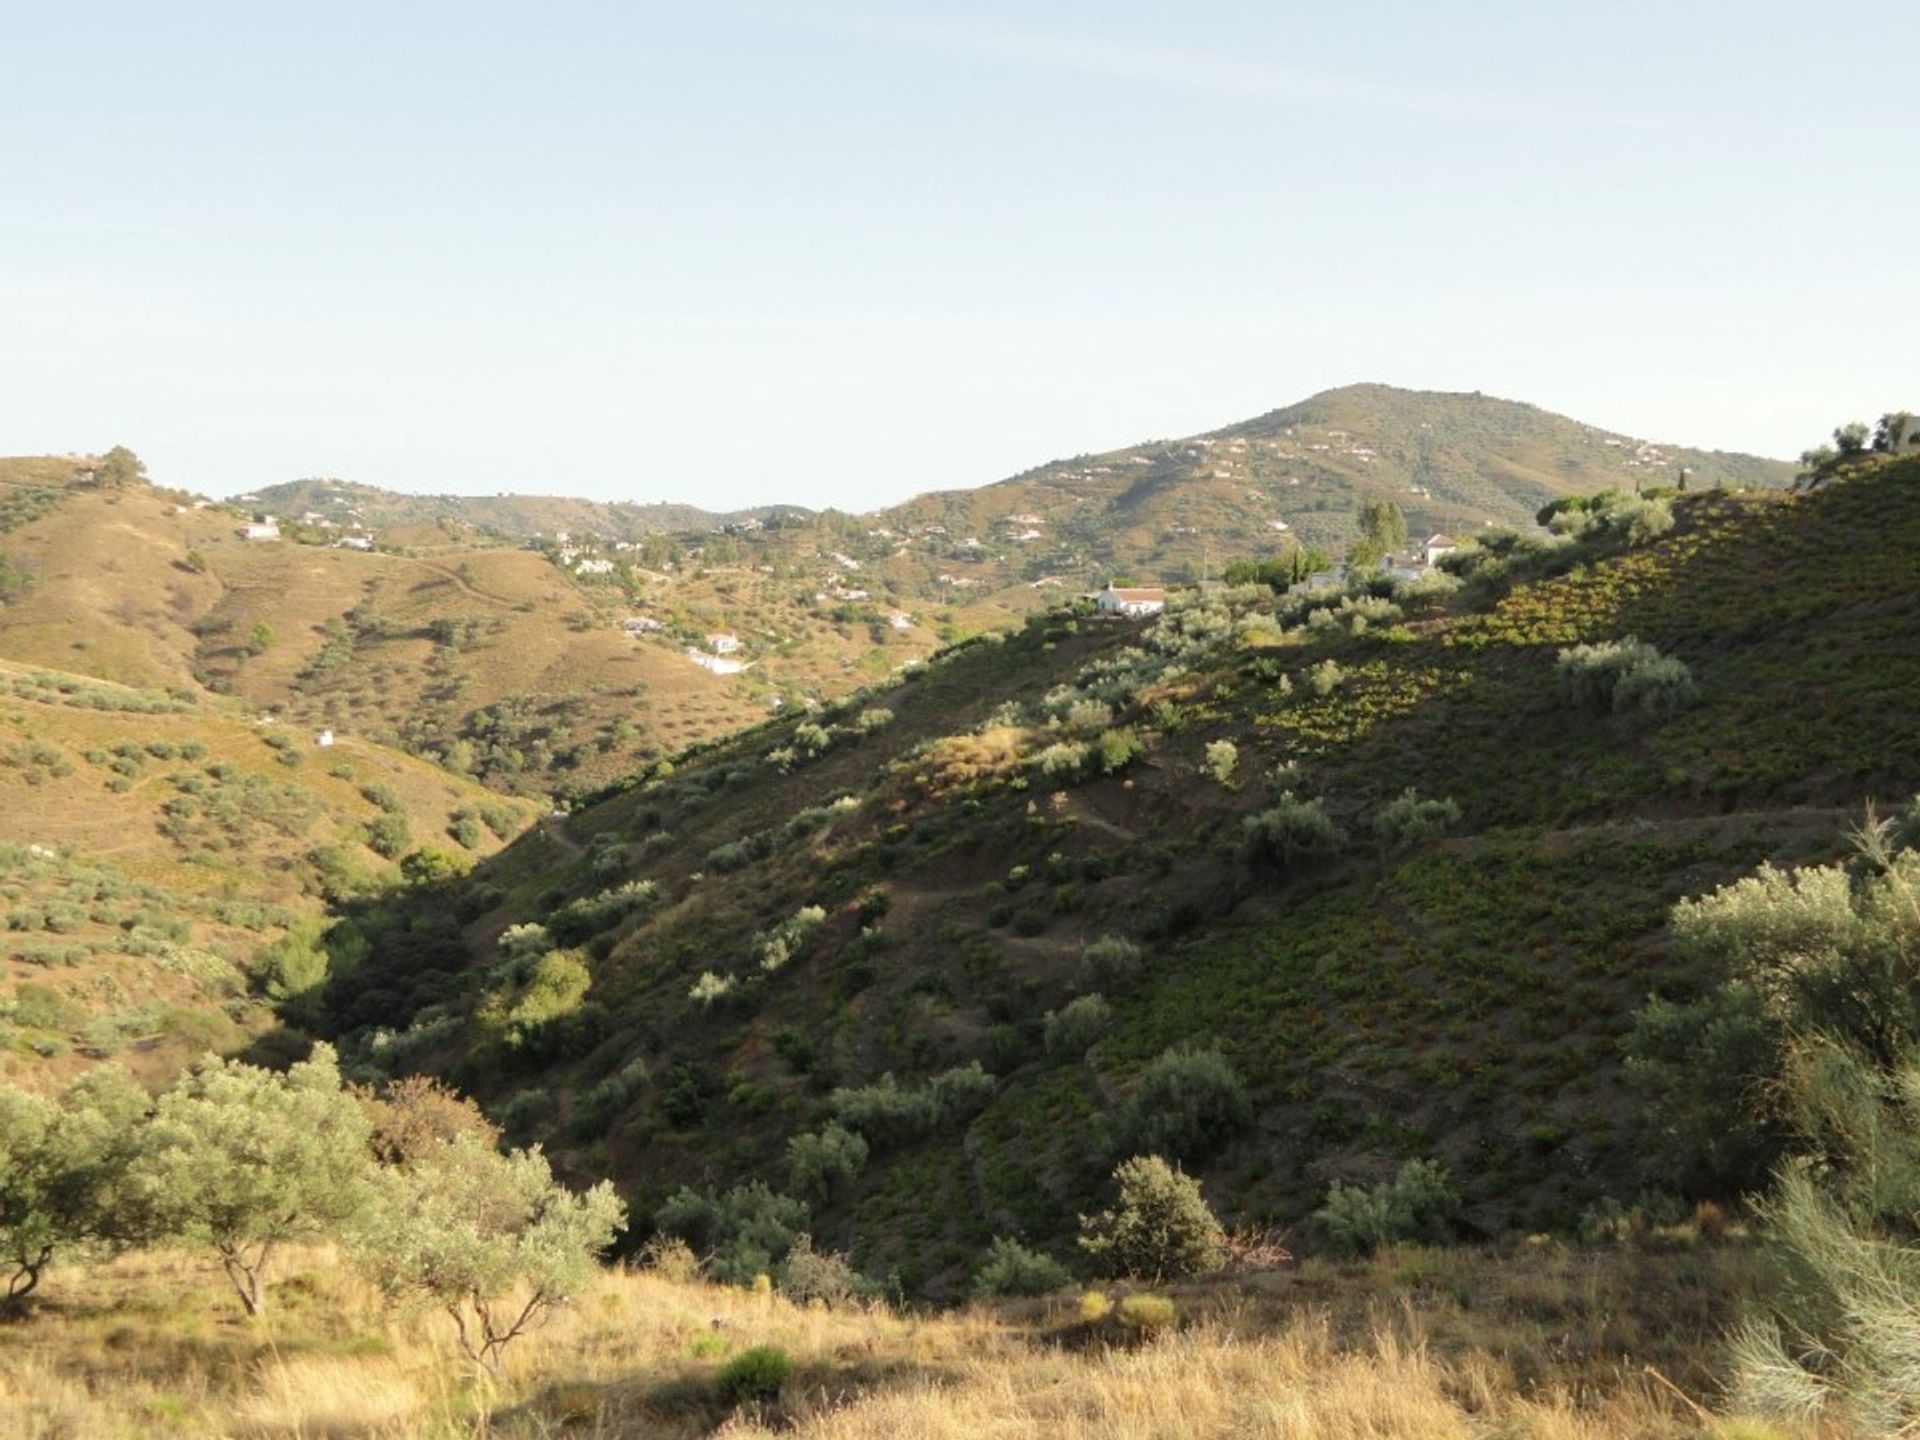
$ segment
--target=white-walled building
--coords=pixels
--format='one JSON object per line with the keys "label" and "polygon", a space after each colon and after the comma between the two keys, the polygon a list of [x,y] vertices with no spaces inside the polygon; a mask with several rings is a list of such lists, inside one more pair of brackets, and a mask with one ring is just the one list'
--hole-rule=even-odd
{"label": "white-walled building", "polygon": [[1138,618],[1159,614],[1165,610],[1166,592],[1162,587],[1116,587],[1110,584],[1095,596],[1096,607],[1102,613]]}

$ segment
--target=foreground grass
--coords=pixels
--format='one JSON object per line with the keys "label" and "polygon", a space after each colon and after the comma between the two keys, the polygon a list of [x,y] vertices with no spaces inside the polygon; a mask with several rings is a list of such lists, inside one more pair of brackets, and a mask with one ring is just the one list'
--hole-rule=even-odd
{"label": "foreground grass", "polygon": [[[178,1254],[137,1255],[91,1271],[57,1274],[46,1307],[0,1335],[0,1440],[112,1440],[132,1436],[287,1437],[302,1440],[449,1440],[453,1437],[809,1437],[818,1440],[1046,1435],[1051,1440],[1170,1440],[1206,1436],[1595,1440],[1599,1437],[1758,1437],[1775,1432],[1712,1421],[1645,1368],[1702,1392],[1717,1362],[1713,1341],[1748,1261],[1739,1250],[1587,1253],[1544,1247],[1509,1251],[1407,1252],[1345,1267],[1311,1263],[1228,1285],[1178,1292],[1179,1324],[1152,1337],[1082,1321],[1078,1294],[1008,1308],[911,1317],[879,1307],[799,1307],[773,1296],[616,1271],[514,1348],[502,1378],[483,1383],[462,1369],[440,1317],[390,1315],[329,1251],[303,1253],[287,1268],[266,1321],[246,1323],[209,1268]],[[715,1380],[730,1356],[767,1344],[785,1350],[796,1368],[775,1396],[735,1406],[722,1399]]]}

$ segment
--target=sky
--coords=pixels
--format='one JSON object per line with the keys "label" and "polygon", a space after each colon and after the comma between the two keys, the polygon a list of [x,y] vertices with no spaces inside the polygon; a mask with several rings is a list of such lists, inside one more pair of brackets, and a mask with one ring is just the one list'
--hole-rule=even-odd
{"label": "sky", "polygon": [[97,4],[0,6],[0,454],[136,449],[157,481],[221,495],[313,475],[426,492],[530,491],[726,508],[777,501],[867,509],[929,489],[982,484],[1056,457],[1215,428],[1356,380],[1500,394],[1653,440],[1794,456],[1841,420],[1920,406],[1920,5],[1762,0],[1378,0],[1374,3],[770,0]]}

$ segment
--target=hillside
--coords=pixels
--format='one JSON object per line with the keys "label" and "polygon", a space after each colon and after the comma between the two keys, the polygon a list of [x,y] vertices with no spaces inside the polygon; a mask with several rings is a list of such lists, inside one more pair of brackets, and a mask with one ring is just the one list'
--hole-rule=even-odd
{"label": "hillside", "polygon": [[238,498],[238,504],[284,517],[313,516],[385,536],[404,531],[409,542],[431,543],[431,531],[475,531],[517,544],[558,533],[596,534],[609,540],[632,541],[654,535],[713,530],[747,521],[804,519],[808,512],[795,506],[767,506],[720,513],[681,503],[599,502],[561,495],[506,494],[481,496],[407,494],[344,481],[313,479],[270,485]]}
{"label": "hillside", "polygon": [[[1054,611],[1006,638],[976,640],[841,708],[776,721],[645,775],[553,832],[527,837],[475,873],[491,911],[464,928],[447,916],[461,889],[356,908],[339,929],[329,1028],[388,1066],[442,1068],[480,1093],[521,1139],[540,1138],[650,1208],[678,1185],[785,1179],[788,1142],[836,1113],[867,1129],[873,1155],[854,1182],[815,1204],[811,1233],[912,1289],[948,1290],[996,1233],[1058,1245],[1140,1123],[1128,1100],[1169,1048],[1216,1048],[1250,1095],[1249,1117],[1184,1152],[1228,1219],[1281,1225],[1311,1245],[1307,1217],[1332,1178],[1378,1180],[1410,1156],[1446,1162],[1480,1233],[1569,1226],[1593,1202],[1653,1184],[1619,1075],[1621,1037],[1649,993],[1689,996],[1713,978],[1677,961],[1664,940],[1667,907],[1756,865],[1831,854],[1864,801],[1901,802],[1920,787],[1920,739],[1907,721],[1920,697],[1911,557],[1920,541],[1920,464],[1903,462],[1809,495],[1694,493],[1673,505],[1674,523],[1547,548],[1472,552],[1464,589],[1421,583],[1396,598],[1307,608],[1254,586],[1195,601],[1146,627]],[[1698,702],[1667,713],[1598,714],[1563,696],[1554,662],[1564,647],[1636,636],[1689,667]],[[1447,835],[1396,854],[1373,843],[1374,821],[1409,786],[1459,806]],[[1045,1018],[1097,990],[1108,1014],[1070,1043]],[[1344,840],[1298,820],[1311,800]]]}
{"label": "hillside", "polygon": [[329,902],[400,880],[394,861],[419,848],[475,858],[492,852],[529,822],[528,809],[414,759],[348,737],[322,748],[311,733],[258,724],[236,710],[181,690],[138,689],[0,661],[0,1080],[50,1087],[83,1066],[110,1056],[157,1081],[209,1046],[230,1051],[271,1027],[270,950],[290,932],[313,933]]}
{"label": "hillside", "polygon": [[1794,468],[1777,460],[1653,443],[1591,427],[1533,406],[1479,395],[1413,391],[1369,384],[1331,390],[1250,421],[1181,440],[1154,442],[1052,463],[981,489],[928,494],[878,515],[884,525],[905,535],[927,535],[930,525],[953,542],[973,536],[992,549],[994,562],[980,578],[990,590],[1015,579],[1033,583],[1061,575],[1078,584],[1111,571],[1145,582],[1198,575],[1239,555],[1270,553],[1292,540],[1340,552],[1356,535],[1358,512],[1367,500],[1391,500],[1405,511],[1411,534],[1470,534],[1490,525],[1527,526],[1545,503],[1566,495],[1677,484],[1684,468],[1691,487],[1785,486]]}
{"label": "hillside", "polygon": [[[75,479],[75,462],[13,462],[0,475],[0,656],[128,684],[224,694],[308,728],[327,726],[431,759],[502,789],[530,792],[594,787],[662,755],[753,723],[773,705],[841,694],[935,648],[939,636],[931,614],[891,624],[873,606],[819,605],[790,566],[763,570],[753,554],[673,545],[656,563],[595,574],[572,567],[564,556],[472,536],[431,546],[358,550],[339,546],[340,531],[292,524],[264,543],[238,537],[247,514],[146,485],[107,490]],[[720,631],[737,634],[743,647],[734,674],[714,674],[686,655]]]}

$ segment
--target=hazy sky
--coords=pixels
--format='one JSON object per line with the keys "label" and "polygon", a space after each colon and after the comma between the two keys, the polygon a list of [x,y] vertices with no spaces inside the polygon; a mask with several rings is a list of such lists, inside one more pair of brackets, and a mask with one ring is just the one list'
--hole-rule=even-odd
{"label": "hazy sky", "polygon": [[1842,418],[1920,404],[1920,5],[1611,0],[1168,3],[1110,0],[882,4],[858,0],[631,0],[627,3],[61,3],[0,8],[0,453],[135,447],[159,480],[222,493],[312,474],[420,490],[540,490],[634,499],[876,505],[931,487],[983,483],[1052,457],[1215,427],[1355,379],[1502,394],[1656,439],[1792,455]]}

